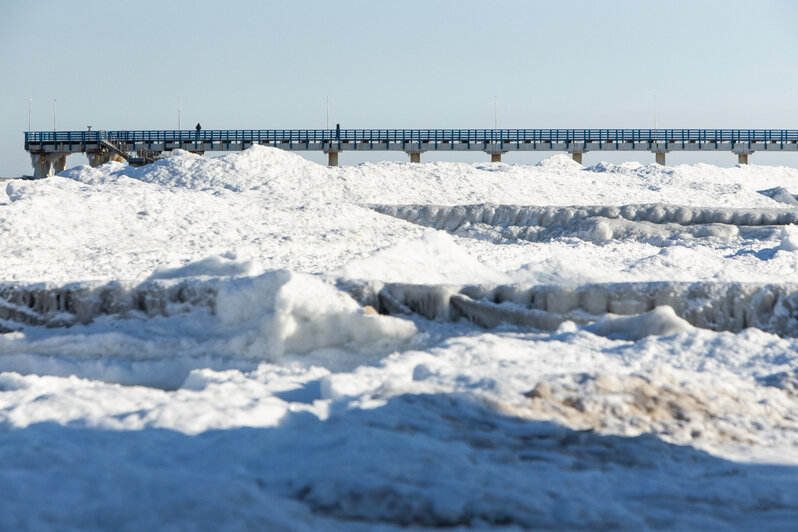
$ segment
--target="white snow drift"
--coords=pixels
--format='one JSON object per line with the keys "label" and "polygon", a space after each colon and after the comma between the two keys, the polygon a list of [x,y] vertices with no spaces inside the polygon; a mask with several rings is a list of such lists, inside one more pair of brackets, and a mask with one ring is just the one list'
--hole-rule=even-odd
{"label": "white snow drift", "polygon": [[798,519],[797,430],[798,307],[797,170],[749,165],[730,168],[603,163],[585,168],[560,155],[536,165],[429,163],[387,163],[325,168],[278,149],[258,147],[212,159],[181,152],[137,170],[114,162],[98,168],[79,167],[41,181],[10,181],[0,192],[0,454],[0,520],[8,529],[156,529],[404,530],[444,527],[467,529],[789,529]]}

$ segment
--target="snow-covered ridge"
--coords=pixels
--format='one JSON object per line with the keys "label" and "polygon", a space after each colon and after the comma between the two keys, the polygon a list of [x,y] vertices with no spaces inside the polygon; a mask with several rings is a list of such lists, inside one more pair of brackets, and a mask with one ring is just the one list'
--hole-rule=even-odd
{"label": "snow-covered ridge", "polygon": [[40,283],[29,285],[4,285],[0,287],[0,329],[4,320],[7,327],[14,324],[56,327],[90,323],[99,316],[115,316],[123,318],[140,318],[175,315],[204,307],[212,311],[218,288],[217,284],[186,281],[177,283],[153,282],[134,285],[122,282],[100,283],[73,283],[62,286]]}
{"label": "snow-covered ridge", "polygon": [[117,163],[110,163],[98,168],[78,167],[62,172],[60,176],[90,185],[112,184],[125,177],[146,183],[169,187],[211,191],[223,191],[242,192],[258,188],[277,178],[301,182],[305,176],[328,173],[325,168],[298,155],[286,151],[259,146],[254,146],[240,153],[232,153],[217,157],[205,157],[181,150],[175,150],[166,157],[147,166],[135,167]]}
{"label": "snow-covered ridge", "polygon": [[[416,332],[415,326],[407,320],[367,312],[348,295],[312,276],[279,270],[253,277],[197,279],[170,281],[155,280],[136,285],[120,283],[96,284],[72,284],[64,286],[33,285],[5,286],[0,288],[0,326],[3,332],[22,331],[0,338],[0,355],[20,352],[50,354],[70,352],[78,356],[107,356],[104,334],[110,331],[123,331],[127,334],[136,327],[153,329],[145,338],[151,349],[119,350],[119,356],[150,359],[177,356],[172,352],[176,333],[190,336],[190,342],[183,342],[180,357],[215,355],[257,360],[276,360],[285,353],[304,353],[329,346],[346,346],[356,350],[360,345],[385,344],[410,339]],[[25,336],[31,326],[53,328],[75,326],[74,332],[38,334],[49,339],[38,344]],[[53,337],[58,337],[70,344],[73,338],[84,338],[83,349],[68,349]],[[94,335],[102,340],[95,344],[90,340]]]}
{"label": "snow-covered ridge", "polygon": [[765,208],[750,209],[701,207],[655,204],[612,206],[530,206],[478,204],[453,206],[425,205],[372,205],[375,211],[420,225],[448,231],[459,235],[495,240],[521,240],[541,242],[564,237],[574,237],[597,243],[613,240],[628,240],[644,242],[659,246],[672,245],[685,240],[722,241],[737,237],[772,239],[778,237],[778,230],[774,227],[798,223],[798,210]]}
{"label": "snow-covered ridge", "polygon": [[639,222],[661,223],[675,223],[681,225],[712,224],[724,224],[742,226],[782,225],[798,223],[798,210],[785,208],[721,208],[684,206],[659,203],[649,204],[614,206],[608,205],[562,207],[558,206],[528,206],[483,204],[452,206],[428,205],[375,205],[371,207],[379,212],[436,228],[451,230],[466,222],[502,226],[543,226],[564,225],[573,221],[595,218],[622,219]]}
{"label": "snow-covered ridge", "polygon": [[[463,318],[486,329],[506,325],[542,330],[556,330],[565,320],[590,326],[588,330],[607,336],[638,338],[651,334],[667,334],[695,327],[734,333],[750,326],[785,337],[798,336],[798,284],[695,282],[604,283],[575,286],[547,285],[425,285],[339,280],[340,292],[318,279],[279,270],[252,278],[163,281],[154,280],[132,286],[117,282],[105,284],[70,284],[65,286],[29,285],[7,285],[0,288],[0,326],[12,331],[26,325],[58,327],[87,324],[101,317],[140,320],[206,311],[224,326],[239,328],[255,320],[270,319],[277,325],[257,326],[269,346],[262,348],[268,359],[286,351],[305,352],[321,345],[346,343],[352,339],[370,337],[355,331],[379,320],[365,315],[355,300],[385,315],[418,314],[431,320],[456,321]],[[311,329],[296,333],[286,321],[298,321],[313,327],[341,314],[336,326],[349,331],[338,336],[334,327],[325,333],[311,333]],[[318,343],[303,344],[303,335],[318,335]],[[397,331],[397,337],[408,336]]]}
{"label": "snow-covered ridge", "polygon": [[508,285],[492,286],[418,285],[394,283],[384,285],[348,283],[349,291],[357,298],[384,313],[394,315],[419,314],[429,319],[444,321],[456,321],[462,318],[482,327],[491,328],[503,325],[553,331],[567,321],[589,325],[588,330],[606,336],[631,339],[683,331],[693,326],[712,330],[737,332],[749,326],[786,337],[798,336],[798,284],[717,283],[707,282],[688,283],[670,282],[593,284],[577,286],[530,286]]}

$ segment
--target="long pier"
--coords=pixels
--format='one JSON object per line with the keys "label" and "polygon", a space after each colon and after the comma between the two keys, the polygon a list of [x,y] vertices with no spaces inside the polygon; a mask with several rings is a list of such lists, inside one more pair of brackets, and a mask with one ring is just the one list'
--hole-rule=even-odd
{"label": "long pier", "polygon": [[130,131],[33,131],[25,133],[25,148],[31,155],[35,178],[44,177],[65,170],[67,155],[85,152],[91,165],[96,166],[112,160],[127,160],[130,164],[139,165],[154,161],[165,152],[180,149],[202,154],[207,151],[240,151],[257,144],[293,151],[321,151],[327,154],[329,166],[338,166],[338,153],[345,151],[403,151],[408,154],[411,162],[420,162],[421,153],[432,151],[481,151],[491,155],[491,162],[500,162],[503,154],[516,151],[562,151],[571,154],[574,160],[581,163],[583,154],[590,151],[647,151],[654,154],[656,163],[665,165],[665,155],[672,151],[728,151],[738,155],[738,164],[747,164],[749,155],[757,151],[798,151],[798,130],[742,129],[339,129],[319,130],[152,130]]}

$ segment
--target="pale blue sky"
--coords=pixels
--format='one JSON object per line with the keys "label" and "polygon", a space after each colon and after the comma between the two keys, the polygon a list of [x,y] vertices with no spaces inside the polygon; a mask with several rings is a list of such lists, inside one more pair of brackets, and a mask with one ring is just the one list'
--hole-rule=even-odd
{"label": "pale blue sky", "polygon": [[[494,95],[499,98],[499,126],[510,128],[580,128],[653,127],[652,97],[656,93],[659,128],[798,128],[798,1],[511,1],[364,1],[312,2],[100,1],[0,0],[0,177],[31,173],[30,161],[22,146],[28,122],[28,98],[33,97],[33,129],[53,129],[53,97],[57,98],[57,129],[168,129],[177,128],[177,98],[181,98],[184,129],[200,121],[205,129],[324,128],[327,96],[331,99],[332,122],[347,128],[477,128],[494,126]],[[706,161],[726,165],[737,163],[733,154],[670,154],[669,163]],[[652,154],[586,153],[585,164],[636,158],[649,163]],[[756,154],[751,163],[798,165],[798,154]],[[342,165],[377,159],[405,159],[404,154],[343,154]],[[422,160],[487,160],[487,154],[424,154]],[[505,162],[535,162],[546,154],[507,154]],[[67,166],[85,163],[83,157],[71,156]]]}

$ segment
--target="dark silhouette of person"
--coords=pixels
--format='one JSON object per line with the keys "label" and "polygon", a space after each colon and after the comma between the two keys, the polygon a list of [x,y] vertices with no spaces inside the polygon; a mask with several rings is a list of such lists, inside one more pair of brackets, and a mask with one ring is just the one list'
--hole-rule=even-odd
{"label": "dark silhouette of person", "polygon": [[340,127],[340,123],[336,124],[336,139],[340,139],[340,133],[341,129]]}
{"label": "dark silhouette of person", "polygon": [[195,126],[196,131],[198,132],[202,129],[200,123],[196,123],[198,124]]}

